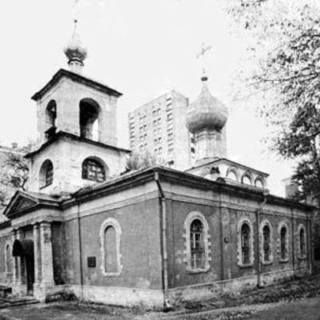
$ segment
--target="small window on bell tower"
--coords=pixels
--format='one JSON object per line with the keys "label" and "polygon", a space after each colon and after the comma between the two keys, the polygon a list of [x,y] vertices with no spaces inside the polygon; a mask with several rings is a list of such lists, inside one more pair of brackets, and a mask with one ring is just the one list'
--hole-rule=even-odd
{"label": "small window on bell tower", "polygon": [[40,189],[42,189],[52,184],[53,182],[54,170],[52,162],[48,159],[44,161],[40,169],[39,182]]}

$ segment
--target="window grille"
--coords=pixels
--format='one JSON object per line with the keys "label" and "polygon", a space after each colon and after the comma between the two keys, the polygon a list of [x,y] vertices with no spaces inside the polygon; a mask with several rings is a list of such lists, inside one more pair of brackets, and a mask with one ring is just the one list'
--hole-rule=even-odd
{"label": "window grille", "polygon": [[105,171],[103,165],[101,164],[97,161],[93,159],[88,159],[83,162],[82,171],[82,178],[85,179],[94,181],[98,182],[102,182],[105,181]]}
{"label": "window grille", "polygon": [[204,268],[205,260],[205,256],[204,239],[203,225],[201,221],[197,219],[191,223],[190,230],[190,238],[191,260],[191,268],[194,269],[199,269]]}

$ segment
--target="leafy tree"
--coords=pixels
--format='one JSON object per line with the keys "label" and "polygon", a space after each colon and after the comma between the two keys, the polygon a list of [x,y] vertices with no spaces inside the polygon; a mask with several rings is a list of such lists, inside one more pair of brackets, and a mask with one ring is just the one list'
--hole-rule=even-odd
{"label": "leafy tree", "polygon": [[2,158],[2,162],[0,176],[0,207],[4,207],[7,203],[10,198],[17,189],[25,190],[25,186],[28,179],[29,173],[29,166],[27,161],[21,152],[13,152],[3,153]]}
{"label": "leafy tree", "polygon": [[141,153],[133,152],[127,160],[125,173],[136,170],[140,170],[143,169],[157,165],[162,165],[164,164],[164,160],[148,152]]}
{"label": "leafy tree", "polygon": [[255,40],[251,41],[249,49],[251,62],[254,66],[249,73],[243,72],[247,89],[258,96],[263,103],[258,106],[259,113],[265,120],[271,130],[267,140],[272,149],[285,158],[297,160],[297,166],[293,179],[299,184],[301,193],[300,197],[305,198],[311,194],[320,200],[319,136],[320,130],[320,119],[319,115],[320,95],[320,3],[312,0],[234,0],[228,9],[230,14],[234,17],[237,24]]}
{"label": "leafy tree", "polygon": [[275,145],[281,155],[287,158],[294,158],[299,159],[293,179],[298,185],[301,193],[297,195],[301,200],[311,196],[315,199],[320,199],[320,159],[319,154],[320,122],[320,111],[313,103],[308,103],[303,106],[299,107],[294,116],[289,126],[288,130],[284,131],[279,137]]}

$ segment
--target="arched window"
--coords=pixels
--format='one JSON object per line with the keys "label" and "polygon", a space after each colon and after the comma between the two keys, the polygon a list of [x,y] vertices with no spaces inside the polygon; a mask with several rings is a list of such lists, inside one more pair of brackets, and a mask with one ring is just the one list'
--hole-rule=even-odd
{"label": "arched window", "polygon": [[241,228],[241,244],[242,260],[242,264],[249,264],[250,262],[250,228],[248,224],[244,222]]}
{"label": "arched window", "polygon": [[273,261],[272,242],[272,228],[270,223],[268,220],[264,220],[260,225],[259,235],[260,239],[260,249],[261,259],[263,264],[268,264],[272,262]]}
{"label": "arched window", "polygon": [[227,173],[227,178],[228,178],[234,181],[238,181],[237,176],[235,170],[229,170]]}
{"label": "arched window", "polygon": [[8,244],[6,244],[5,249],[5,255],[4,259],[5,263],[5,272],[7,273],[11,273],[12,271],[12,261],[11,250],[11,246]]}
{"label": "arched window", "polygon": [[105,229],[104,234],[104,239],[105,253],[104,251],[105,257],[105,262],[104,269],[105,267],[105,272],[110,273],[114,273],[118,271],[117,259],[116,240],[116,234],[115,229],[113,226],[109,226]]}
{"label": "arched window", "polygon": [[101,182],[105,181],[106,177],[106,173],[105,166],[102,161],[102,160],[94,158],[88,158],[83,161],[82,166],[82,178],[88,180],[99,182]]}
{"label": "arched window", "polygon": [[107,276],[118,275],[120,274],[122,267],[120,261],[121,256],[120,255],[120,243],[121,229],[119,223],[113,218],[107,218],[103,223],[100,230],[100,234],[102,261],[101,269],[103,274]]}
{"label": "arched window", "polygon": [[259,188],[263,188],[264,186],[263,182],[261,178],[256,178],[255,181],[255,186]]}
{"label": "arched window", "polygon": [[241,182],[243,184],[251,185],[252,183],[251,178],[248,174],[244,174],[242,177]]}
{"label": "arched window", "polygon": [[268,262],[269,261],[270,261],[271,248],[270,241],[271,243],[270,234],[270,229],[268,225],[265,225],[263,229],[263,249],[264,261]]}
{"label": "arched window", "polygon": [[100,108],[98,104],[92,99],[82,99],[79,106],[80,110],[79,120],[80,122],[80,136],[84,138],[96,140],[98,140],[98,134],[99,130],[98,125],[98,120],[100,112]]}
{"label": "arched window", "polygon": [[283,224],[281,225],[280,226],[280,230],[279,234],[280,240],[280,260],[283,261],[287,261],[288,259],[289,253],[288,246],[289,242],[288,229],[287,225]]}
{"label": "arched window", "polygon": [[300,258],[304,258],[306,255],[306,236],[305,227],[303,225],[299,225],[298,231],[299,243],[299,254]]}
{"label": "arched window", "polygon": [[48,159],[49,160],[45,160],[42,165],[40,171],[39,183],[40,189],[44,188],[52,184],[53,183],[53,179],[54,171],[52,162]]}
{"label": "arched window", "polygon": [[208,225],[206,220],[204,216],[199,212],[190,212],[185,221],[185,232],[184,236],[186,241],[186,256],[187,270],[195,272],[207,271],[210,267],[209,262],[211,259],[209,255],[210,237],[208,233]]}
{"label": "arched window", "polygon": [[238,227],[237,231],[238,237],[238,245],[237,243],[238,250],[237,254],[238,260],[238,265],[241,266],[251,266],[253,263],[254,258],[253,245],[253,227],[251,222],[249,218],[242,218],[238,223]]}
{"label": "arched window", "polygon": [[46,110],[46,120],[50,128],[51,127],[55,127],[55,123],[57,115],[57,108],[55,100],[51,100],[48,104]]}
{"label": "arched window", "polygon": [[203,269],[205,264],[205,255],[204,238],[204,234],[203,225],[201,221],[197,219],[194,219],[190,226],[190,239],[191,261],[191,268],[194,269]]}

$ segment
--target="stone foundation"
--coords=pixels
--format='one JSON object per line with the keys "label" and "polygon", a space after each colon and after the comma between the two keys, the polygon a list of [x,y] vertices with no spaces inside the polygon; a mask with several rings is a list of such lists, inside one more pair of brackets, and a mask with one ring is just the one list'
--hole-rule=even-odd
{"label": "stone foundation", "polygon": [[161,290],[143,289],[137,288],[115,287],[89,286],[85,286],[74,285],[67,287],[81,300],[82,300],[106,304],[123,306],[130,307],[140,305],[150,308],[163,308],[163,293]]}
{"label": "stone foundation", "polygon": [[[180,303],[184,301],[197,301],[215,298],[219,299],[220,296],[225,294],[234,295],[240,295],[244,291],[257,287],[258,283],[258,279],[257,275],[252,275],[244,277],[210,283],[182,287],[171,289],[169,291],[169,300],[172,305]],[[261,274],[261,285],[266,286],[283,281],[292,279],[296,273],[291,269],[287,269],[285,270],[277,270]],[[310,273],[307,268],[302,270],[296,270],[300,274],[302,271],[306,275]]]}

